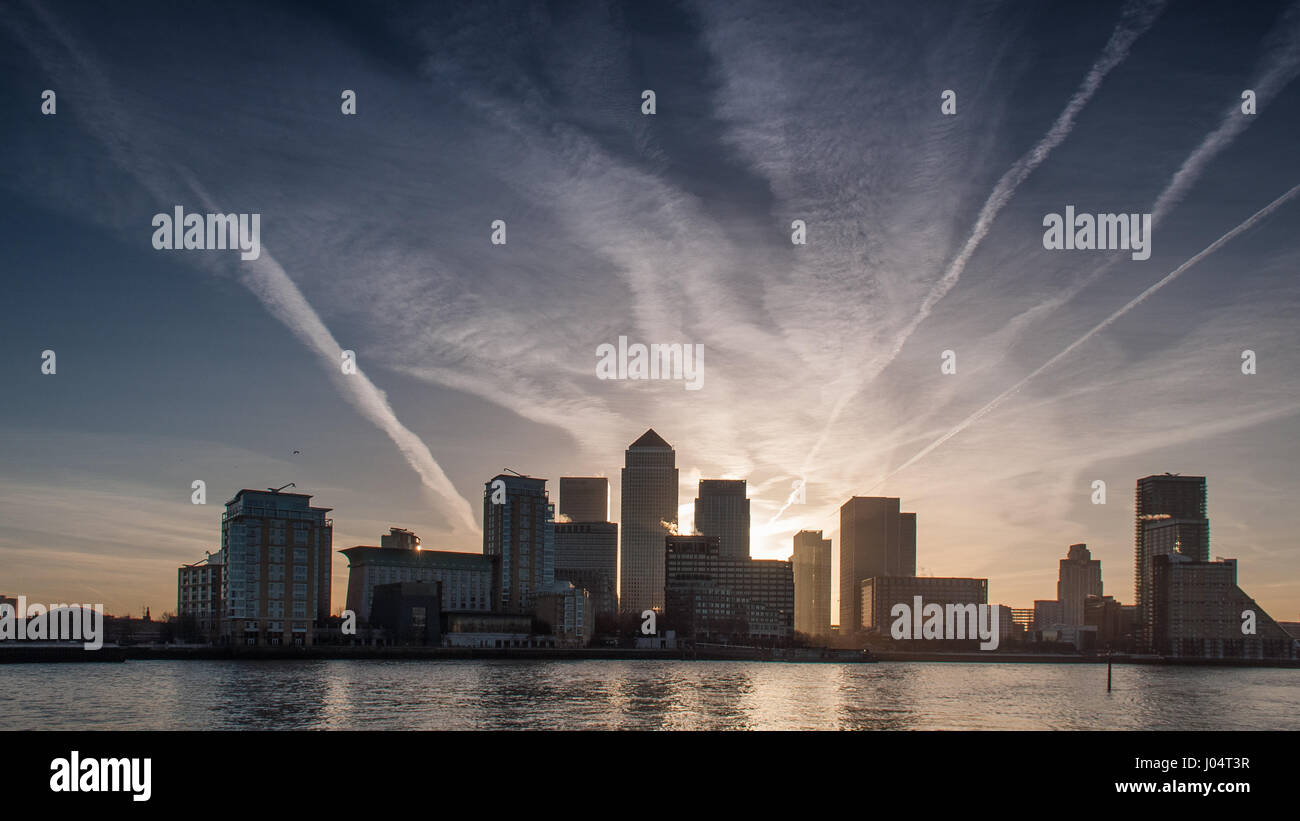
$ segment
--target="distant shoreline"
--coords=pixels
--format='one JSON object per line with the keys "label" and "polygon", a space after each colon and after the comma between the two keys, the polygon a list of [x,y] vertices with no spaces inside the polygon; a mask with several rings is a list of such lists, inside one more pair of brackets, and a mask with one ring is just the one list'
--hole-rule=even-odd
{"label": "distant shoreline", "polygon": [[1109,659],[1113,664],[1249,668],[1300,668],[1300,660],[1234,659],[1189,659],[1148,656],[1086,656],[1063,654],[1026,654],[986,652],[900,652],[874,651],[869,659],[774,657],[767,648],[715,647],[697,650],[617,648],[487,648],[315,646],[302,648],[242,647],[108,646],[96,651],[60,646],[26,647],[0,645],[0,663],[108,663],[156,660],[186,661],[217,660],[262,661],[285,660],[516,660],[541,661],[578,660],[627,661],[757,661],[775,663],[825,663],[842,664],[927,662],[960,663],[1105,664]]}

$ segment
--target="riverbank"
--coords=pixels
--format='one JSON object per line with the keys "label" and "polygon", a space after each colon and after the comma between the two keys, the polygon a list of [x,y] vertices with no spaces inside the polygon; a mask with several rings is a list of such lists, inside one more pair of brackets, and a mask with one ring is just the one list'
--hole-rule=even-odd
{"label": "riverbank", "polygon": [[1032,654],[989,652],[898,652],[876,651],[868,657],[855,657],[851,651],[778,651],[767,648],[713,646],[684,649],[595,648],[500,648],[392,647],[320,645],[309,647],[107,646],[92,652],[77,646],[48,646],[30,647],[0,646],[0,663],[109,663],[139,660],[467,660],[752,661],[783,663],[903,663],[907,662],[1065,664],[1165,665],[1188,666],[1283,668],[1300,669],[1300,660],[1164,658],[1159,656],[1117,655],[1112,657],[1065,654]]}

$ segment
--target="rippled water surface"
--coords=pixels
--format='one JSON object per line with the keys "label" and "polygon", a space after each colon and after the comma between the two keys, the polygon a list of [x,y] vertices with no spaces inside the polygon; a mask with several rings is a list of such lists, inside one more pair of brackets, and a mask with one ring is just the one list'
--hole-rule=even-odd
{"label": "rippled water surface", "polygon": [[1300,670],[1115,666],[1114,693],[1106,693],[1106,668],[1100,665],[911,663],[861,665],[653,661],[135,661],[118,664],[0,665],[0,729],[997,729],[1300,729]]}

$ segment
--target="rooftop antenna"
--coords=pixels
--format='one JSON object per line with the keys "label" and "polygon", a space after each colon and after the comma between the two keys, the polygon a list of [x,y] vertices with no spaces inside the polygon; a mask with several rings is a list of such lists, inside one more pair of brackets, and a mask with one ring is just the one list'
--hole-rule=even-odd
{"label": "rooftop antenna", "polygon": [[268,492],[277,493],[289,487],[296,487],[295,483],[291,482],[278,488],[268,488]]}

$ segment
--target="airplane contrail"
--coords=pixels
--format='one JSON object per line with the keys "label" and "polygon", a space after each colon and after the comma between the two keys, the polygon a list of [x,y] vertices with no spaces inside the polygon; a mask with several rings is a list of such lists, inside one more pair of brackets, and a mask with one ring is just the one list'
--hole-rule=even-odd
{"label": "airplane contrail", "polygon": [[[1242,100],[1234,99],[1222,116],[1219,125],[1205,137],[1174,173],[1151,207],[1153,226],[1160,224],[1165,216],[1180,203],[1211,161],[1248,128],[1257,115],[1246,115],[1241,111]],[[1266,39],[1273,41],[1261,63],[1264,67],[1259,71],[1249,87],[1255,93],[1257,106],[1263,106],[1300,74],[1300,2],[1288,8]],[[1067,303],[1123,261],[1123,257],[1114,257],[1070,286],[1064,291],[1024,311],[1011,320],[1010,326],[1017,327],[1050,313]]]}
{"label": "airplane contrail", "polygon": [[[942,278],[930,290],[917,312],[904,328],[887,355],[879,357],[866,368],[867,373],[854,384],[859,386],[874,379],[897,357],[910,337],[931,312],[934,306],[955,287],[971,257],[991,228],[997,216],[1023,182],[1069,135],[1079,114],[1099,89],[1106,75],[1127,57],[1134,42],[1150,28],[1165,6],[1165,0],[1130,0],[1121,13],[1121,18],[1100,55],[1045,135],[1003,174],[981,208],[971,232],[961,250],[950,263]],[[829,437],[832,428],[857,392],[858,387],[850,386],[837,400],[819,437],[805,459],[800,475],[805,475]],[[774,524],[792,503],[793,494],[767,524]]]}
{"label": "airplane contrail", "polygon": [[[398,419],[386,396],[358,367],[354,373],[344,374],[341,367],[341,347],[297,286],[275,259],[263,248],[259,259],[241,263],[241,281],[259,300],[268,311],[285,325],[303,342],[322,355],[326,369],[344,397],[367,419],[390,438],[425,486],[446,505],[454,528],[458,525],[475,534],[480,533],[471,505],[456,489],[422,440]],[[92,129],[105,143],[115,162],[135,178],[158,199],[166,199],[162,188],[126,148],[130,144],[125,127],[111,104],[105,115],[103,107],[96,109],[99,128]],[[72,56],[97,92],[93,97],[100,102],[112,99],[111,90],[102,71],[73,43],[71,38],[45,10],[33,5],[33,10]],[[179,169],[181,176],[210,211],[218,211],[213,200],[184,169]],[[47,63],[53,62],[33,46],[39,59]]]}
{"label": "airplane contrail", "polygon": [[872,492],[892,477],[915,463],[986,415],[1023,388],[1026,384],[1061,360],[1165,286],[1176,279],[1187,270],[1271,214],[1300,192],[1300,183],[1283,194],[1172,271],[1041,365],[1021,380],[965,419],[889,473],[870,488]]}

